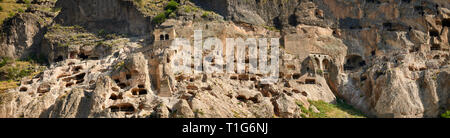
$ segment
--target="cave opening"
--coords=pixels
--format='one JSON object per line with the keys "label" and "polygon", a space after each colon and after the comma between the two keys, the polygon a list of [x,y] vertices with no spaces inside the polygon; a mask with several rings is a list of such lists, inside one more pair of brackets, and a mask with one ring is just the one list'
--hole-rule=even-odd
{"label": "cave opening", "polygon": [[25,92],[29,89],[26,87],[21,87],[19,91],[24,92]]}
{"label": "cave opening", "polygon": [[73,84],[73,82],[70,82],[66,84],[66,87],[71,87]]}
{"label": "cave opening", "polygon": [[80,66],[77,66],[73,68],[72,71],[74,71],[76,73],[80,71],[82,69],[84,69]]}
{"label": "cave opening", "polygon": [[122,89],[126,88],[128,86],[124,83],[119,83],[118,86]]}
{"label": "cave opening", "polygon": [[71,52],[69,55],[70,59],[75,59],[77,57],[74,57],[78,54],[75,52]]}
{"label": "cave opening", "polygon": [[110,97],[109,95],[109,99],[114,100],[115,100],[119,99],[119,95],[118,97],[117,95],[113,93],[113,95],[112,93]]}
{"label": "cave opening", "polygon": [[120,91],[119,90],[117,87],[112,87],[111,89],[116,92]]}
{"label": "cave opening", "polygon": [[144,88],[144,85],[143,84],[139,84],[138,87],[139,88]]}
{"label": "cave opening", "polygon": [[115,83],[120,83],[120,80],[118,79],[114,79]]}
{"label": "cave opening", "polygon": [[77,56],[83,60],[85,60],[89,58],[89,56],[88,56],[83,53],[82,53]]}
{"label": "cave opening", "polygon": [[430,49],[433,50],[440,50],[441,48],[439,44],[433,44]]}
{"label": "cave opening", "polygon": [[132,104],[128,103],[124,103],[115,105],[109,107],[111,110],[111,112],[122,112],[133,113],[135,110],[134,106]]}
{"label": "cave opening", "polygon": [[362,58],[361,56],[357,55],[351,55],[346,57],[346,63],[344,65],[344,70],[352,70],[359,69],[361,67],[366,65],[366,63]]}
{"label": "cave opening", "polygon": [[305,79],[305,84],[316,84],[316,80],[314,79]]}
{"label": "cave opening", "polygon": [[298,79],[302,76],[298,73],[295,73],[292,75],[293,79]]}
{"label": "cave opening", "polygon": [[429,31],[429,35],[433,37],[438,37],[439,35],[439,31],[437,30],[432,29]]}
{"label": "cave opening", "polygon": [[360,81],[365,81],[367,78],[367,76],[361,76],[360,79]]}
{"label": "cave opening", "polygon": [[389,31],[393,31],[392,28],[392,23],[388,22],[384,23],[383,24],[384,29],[385,28]]}
{"label": "cave opening", "polygon": [[146,95],[148,92],[146,89],[142,88],[134,88],[132,91],[132,95]]}
{"label": "cave opening", "polygon": [[237,80],[238,77],[236,76],[230,76],[230,79],[235,80]]}
{"label": "cave opening", "polygon": [[75,76],[76,80],[80,80],[84,79],[84,78],[86,74],[87,73],[82,73],[80,74],[79,74]]}
{"label": "cave opening", "polygon": [[63,61],[63,57],[62,56],[58,56],[54,61],[54,62],[58,62]]}
{"label": "cave opening", "polygon": [[367,3],[371,3],[380,4],[382,3],[378,0],[366,0]]}
{"label": "cave opening", "polygon": [[440,59],[440,57],[441,56],[437,55],[432,58],[434,59]]}
{"label": "cave opening", "polygon": [[415,11],[422,15],[422,17],[425,13],[424,10],[424,7],[422,6],[414,6],[414,11]]}
{"label": "cave opening", "polygon": [[402,0],[402,2],[409,3],[412,1],[410,0]]}
{"label": "cave opening", "polygon": [[127,80],[131,79],[131,74],[126,73],[128,74],[126,74],[126,78]]}
{"label": "cave opening", "polygon": [[146,89],[143,89],[139,90],[139,95],[146,95],[148,93]]}
{"label": "cave opening", "polygon": [[442,26],[449,27],[450,27],[450,19],[443,19],[442,22]]}

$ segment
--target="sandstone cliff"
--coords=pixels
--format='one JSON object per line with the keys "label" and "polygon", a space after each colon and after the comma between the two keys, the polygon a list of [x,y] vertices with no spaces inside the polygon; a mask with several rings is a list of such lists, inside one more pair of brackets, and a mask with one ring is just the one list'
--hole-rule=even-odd
{"label": "sandstone cliff", "polygon": [[[170,2],[161,0],[61,0],[54,3],[35,3],[36,6],[45,6],[61,10],[56,12],[30,8],[24,13],[19,14],[4,23],[2,30],[4,34],[0,40],[0,56],[5,57],[19,58],[37,54],[45,56],[49,64],[47,70],[31,78],[24,78],[19,87],[0,94],[0,117],[195,117],[295,117],[307,117],[307,110],[318,110],[312,104],[319,100],[334,104],[344,101],[371,117],[437,117],[450,108],[449,48],[450,4],[447,0],[432,0],[428,1],[414,0],[356,0],[352,1],[338,0],[207,0],[177,1],[176,10],[167,8]],[[280,51],[279,82],[274,84],[262,84],[262,74],[185,74],[176,72],[172,64],[177,58],[177,51],[168,47],[175,37],[192,38],[194,30],[203,30],[203,38],[216,37],[221,39],[230,38],[280,38],[281,47]],[[46,20],[40,23],[41,18]]]}

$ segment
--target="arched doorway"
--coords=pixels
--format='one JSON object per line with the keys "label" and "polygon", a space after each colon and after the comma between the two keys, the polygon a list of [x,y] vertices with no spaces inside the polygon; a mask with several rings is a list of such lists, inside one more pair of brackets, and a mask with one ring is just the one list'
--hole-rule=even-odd
{"label": "arched doorway", "polygon": [[170,38],[168,34],[165,34],[165,40],[169,40]]}
{"label": "arched doorway", "polygon": [[328,59],[324,59],[322,62],[323,70],[324,72],[328,72],[330,68],[330,61]]}

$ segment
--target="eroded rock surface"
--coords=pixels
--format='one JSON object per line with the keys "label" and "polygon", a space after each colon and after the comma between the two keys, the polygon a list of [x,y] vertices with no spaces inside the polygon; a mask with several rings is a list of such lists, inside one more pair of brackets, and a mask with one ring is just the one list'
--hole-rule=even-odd
{"label": "eroded rock surface", "polygon": [[[7,32],[0,40],[0,56],[17,58],[28,56],[30,52],[45,56],[49,64],[48,69],[32,78],[22,80],[20,86],[0,95],[0,117],[53,117],[62,118],[85,117],[106,117],[110,118],[129,117],[156,117],[160,118],[179,117],[206,117],[225,118],[229,117],[298,118],[303,116],[301,106],[320,113],[315,106],[310,106],[309,100],[334,103],[339,97],[371,117],[436,117],[441,113],[449,109],[450,102],[449,75],[449,48],[450,4],[444,0],[421,1],[417,0],[398,1],[392,0],[356,0],[352,1],[332,0],[317,1],[287,0],[217,0],[213,2],[205,0],[179,1],[178,9],[159,24],[152,21],[164,8],[166,2],[158,1],[144,1],[144,6],[127,0],[66,0],[55,3],[62,11],[45,13],[32,11],[19,14],[4,25],[2,31]],[[177,50],[169,47],[174,38],[192,38],[195,30],[202,30],[203,41],[208,37],[227,38],[280,38],[280,49],[279,82],[271,84],[261,83],[263,75],[246,73],[239,74],[221,73],[186,74],[178,72],[172,63],[177,62]],[[51,22],[42,23],[37,21],[44,16]],[[52,7],[54,3],[44,5]]]}

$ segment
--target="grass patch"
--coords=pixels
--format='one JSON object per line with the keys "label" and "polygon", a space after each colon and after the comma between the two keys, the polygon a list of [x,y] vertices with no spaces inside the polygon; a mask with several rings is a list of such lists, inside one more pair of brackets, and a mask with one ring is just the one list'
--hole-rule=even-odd
{"label": "grass patch", "polygon": [[280,30],[273,26],[266,26],[264,25],[263,27],[268,30],[273,31],[280,32]]}
{"label": "grass patch", "polygon": [[27,61],[19,61],[11,60],[7,58],[4,58],[0,59],[0,93],[5,92],[6,90],[18,87],[18,84],[22,78],[27,77],[31,77],[36,75],[44,70],[46,68],[43,66],[41,66],[35,63],[36,62],[31,60]]}
{"label": "grass patch", "polygon": [[337,104],[331,104],[320,100],[321,101],[309,101],[309,103],[317,108],[320,112],[321,113],[317,113],[313,112],[311,108],[309,109],[300,104],[298,104],[302,111],[302,117],[307,118],[365,118],[365,116],[360,112],[355,109],[351,106],[340,100],[338,100]]}
{"label": "grass patch", "polygon": [[26,61],[18,61],[10,60],[4,57],[0,63],[0,73],[0,81],[10,81],[8,82],[14,81],[18,81],[23,78],[26,77],[30,77],[35,75],[39,73],[45,69],[45,67],[39,65],[34,62]]}
{"label": "grass patch", "polygon": [[18,3],[17,4],[15,0],[4,0],[0,1],[0,8],[1,6],[0,15],[0,25],[4,23],[2,22],[8,18],[13,17],[16,13],[21,12],[23,12],[25,8],[26,10],[28,4]]}
{"label": "grass patch", "polygon": [[16,85],[20,82],[16,81],[0,81],[0,93],[4,93],[5,92],[9,89],[12,89],[18,87],[18,85]]}

